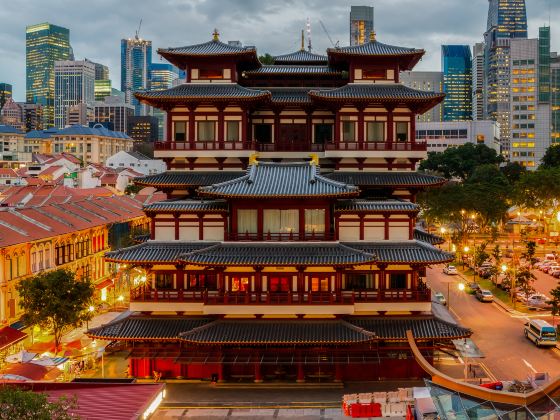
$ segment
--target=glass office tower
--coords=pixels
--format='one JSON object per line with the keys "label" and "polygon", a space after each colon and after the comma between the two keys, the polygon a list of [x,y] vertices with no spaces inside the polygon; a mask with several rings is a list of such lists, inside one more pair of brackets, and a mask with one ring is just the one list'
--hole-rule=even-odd
{"label": "glass office tower", "polygon": [[374,8],[369,6],[351,6],[350,19],[350,45],[359,45],[363,44],[369,40],[370,34],[374,29]]}
{"label": "glass office tower", "polygon": [[[150,82],[151,90],[165,90],[171,88],[175,80],[179,78],[179,69],[171,64],[159,63],[152,63],[150,70]],[[158,109],[153,109],[152,113],[158,120],[158,139],[161,140],[165,139],[165,112]]]}
{"label": "glass office tower", "polygon": [[446,95],[443,105],[443,121],[463,121],[472,119],[472,59],[471,50],[468,45],[442,45],[442,57],[443,89]]}
{"label": "glass office tower", "polygon": [[69,38],[69,30],[65,28],[47,23],[36,24],[26,27],[26,102],[40,104],[43,109],[43,127],[48,128],[54,126],[54,85],[55,81],[54,72],[54,65],[55,61],[67,60],[71,59],[71,50]]}
{"label": "glass office tower", "polygon": [[136,36],[134,39],[121,39],[121,89],[125,94],[126,103],[133,105],[135,108],[135,115],[147,115],[147,106],[138,102],[134,97],[134,91],[149,89],[150,72],[150,68],[152,64],[152,45],[151,41],[141,39]]}
{"label": "glass office tower", "polygon": [[5,103],[8,99],[12,98],[13,93],[12,92],[12,85],[7,83],[0,83],[0,110],[2,109]]}

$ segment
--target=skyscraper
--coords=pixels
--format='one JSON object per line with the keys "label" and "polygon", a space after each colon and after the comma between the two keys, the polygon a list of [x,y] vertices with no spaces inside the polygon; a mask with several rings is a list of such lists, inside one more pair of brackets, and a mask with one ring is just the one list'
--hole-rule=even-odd
{"label": "skyscraper", "polygon": [[134,97],[134,91],[140,90],[149,89],[150,72],[150,68],[152,64],[152,41],[144,40],[136,36],[132,39],[121,39],[121,89],[125,94],[126,103],[128,103],[135,106],[135,111],[136,115],[147,115],[147,106],[139,103]]}
{"label": "skyscraper", "polygon": [[443,121],[463,121],[472,119],[472,57],[469,45],[442,45],[442,57],[443,89],[446,94],[443,106]]}
{"label": "skyscraper", "polygon": [[485,95],[484,100],[485,118],[495,120],[500,123],[501,133],[502,151],[507,154],[509,150],[510,128],[510,76],[509,72],[510,56],[510,39],[527,38],[527,21],[525,0],[489,0],[489,9],[486,33],[484,35],[486,48],[485,53],[485,80],[484,87]]}
{"label": "skyscraper", "polygon": [[34,25],[26,27],[26,101],[29,103],[36,103],[43,106],[44,129],[54,125],[54,100],[55,88],[54,65],[55,61],[70,59],[71,51],[68,29],[48,23]]}
{"label": "skyscraper", "polygon": [[12,85],[7,83],[0,83],[0,110],[2,109],[5,103],[8,99],[12,98],[13,93],[12,90]]}
{"label": "skyscraper", "polygon": [[55,98],[54,102],[55,110],[55,126],[58,128],[63,128],[68,124],[67,119],[68,111],[70,107],[81,103],[92,106],[94,101],[95,66],[92,62],[86,60],[82,61],[59,61],[55,62]]}
{"label": "skyscraper", "polygon": [[[179,69],[171,64],[159,63],[152,63],[150,70],[151,75],[150,78],[150,82],[151,90],[165,90],[171,88],[173,85],[174,80],[179,79]],[[165,137],[165,112],[155,108],[152,113],[158,120],[158,139],[163,140]]]}
{"label": "skyscraper", "polygon": [[108,66],[98,63],[92,62],[95,68],[95,79],[94,92],[96,101],[102,101],[106,97],[111,95],[112,83],[109,76],[109,70]]}
{"label": "skyscraper", "polygon": [[484,54],[485,48],[484,43],[477,43],[473,46],[472,69],[472,120],[484,120]]}
{"label": "skyscraper", "polygon": [[[413,89],[430,92],[436,92],[438,93],[443,92],[443,73],[434,71],[403,71],[400,75],[399,79],[402,84]],[[438,122],[442,121],[442,105],[440,104],[423,114],[417,116],[417,120],[420,122]]]}
{"label": "skyscraper", "polygon": [[371,33],[374,29],[374,8],[369,6],[351,6],[350,17],[350,45],[360,45],[365,43],[369,38]]}

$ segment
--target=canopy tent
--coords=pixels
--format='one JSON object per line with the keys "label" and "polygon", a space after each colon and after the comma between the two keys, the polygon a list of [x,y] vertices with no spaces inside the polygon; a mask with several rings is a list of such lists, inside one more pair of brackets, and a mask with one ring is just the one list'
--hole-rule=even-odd
{"label": "canopy tent", "polygon": [[21,351],[15,354],[10,355],[5,358],[5,361],[9,363],[25,363],[30,361],[34,359],[37,355],[37,353],[33,352],[29,352],[25,350],[21,350]]}

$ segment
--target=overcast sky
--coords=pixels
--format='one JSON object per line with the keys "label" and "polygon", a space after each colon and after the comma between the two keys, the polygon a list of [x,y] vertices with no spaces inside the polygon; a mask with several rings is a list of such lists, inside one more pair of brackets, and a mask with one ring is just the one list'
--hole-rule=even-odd
{"label": "overcast sky", "polygon": [[[313,51],[322,52],[331,45],[319,22],[323,22],[333,40],[343,46],[349,43],[349,5],[371,5],[375,7],[375,28],[379,42],[426,49],[427,53],[416,69],[427,70],[440,70],[440,44],[471,44],[481,41],[486,27],[488,0],[376,0],[370,1],[336,0],[77,0],[2,0],[0,10],[0,80],[14,85],[14,98],[21,102],[25,96],[25,26],[47,21],[70,29],[70,38],[76,59],[86,58],[109,65],[113,87],[120,89],[120,38],[133,37],[141,17],[143,21],[140,36],[153,41],[154,61],[161,60],[155,52],[158,48],[185,45],[209,41],[214,27],[219,28],[222,41],[239,40],[248,45],[256,45],[259,54],[270,53],[274,55],[293,51],[299,48],[301,31],[308,16],[311,22]],[[536,38],[539,26],[549,23],[549,9],[552,25],[552,50],[560,50],[560,0],[526,0],[529,19],[529,35]]]}

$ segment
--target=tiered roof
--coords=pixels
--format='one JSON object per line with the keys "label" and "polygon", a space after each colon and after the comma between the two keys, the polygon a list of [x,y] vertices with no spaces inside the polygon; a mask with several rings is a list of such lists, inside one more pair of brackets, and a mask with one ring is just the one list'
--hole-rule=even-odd
{"label": "tiered roof", "polygon": [[300,50],[290,53],[273,57],[274,61],[274,64],[279,65],[323,65],[327,64],[328,60],[328,56],[313,53],[304,49],[300,49]]}
{"label": "tiered roof", "polygon": [[394,199],[382,200],[370,200],[358,199],[356,200],[351,200],[339,201],[335,206],[335,212],[340,213],[349,212],[353,213],[360,212],[380,212],[403,213],[417,213],[420,207],[416,204],[408,201]]}
{"label": "tiered roof", "polygon": [[182,188],[197,187],[217,184],[234,179],[239,178],[245,174],[241,171],[237,172],[231,171],[169,171],[162,173],[134,179],[135,184],[143,186],[151,186],[157,188]]}
{"label": "tiered roof", "polygon": [[408,172],[389,171],[385,172],[345,171],[337,171],[326,175],[325,177],[341,182],[362,187],[393,187],[397,186],[406,187],[425,187],[443,185],[446,181],[444,178],[419,172],[407,171]]}
{"label": "tiered roof", "polygon": [[144,206],[144,210],[147,214],[156,213],[174,213],[178,212],[191,213],[222,213],[227,212],[227,202],[223,200],[169,200],[157,202]]}

